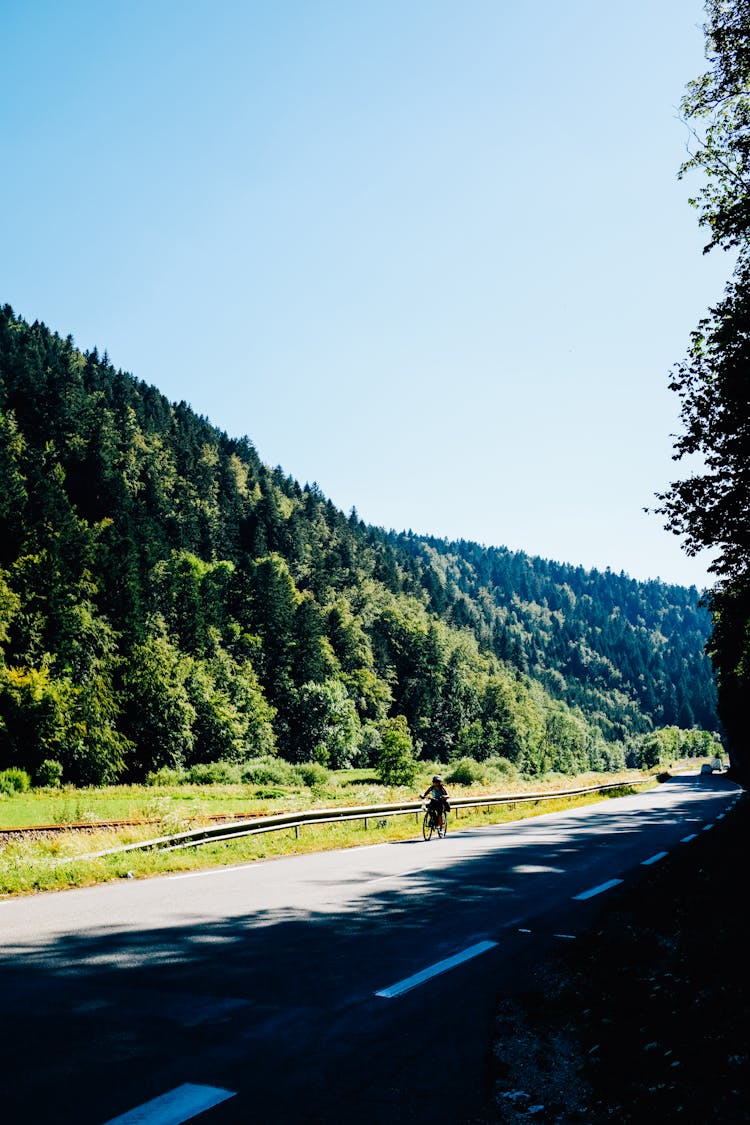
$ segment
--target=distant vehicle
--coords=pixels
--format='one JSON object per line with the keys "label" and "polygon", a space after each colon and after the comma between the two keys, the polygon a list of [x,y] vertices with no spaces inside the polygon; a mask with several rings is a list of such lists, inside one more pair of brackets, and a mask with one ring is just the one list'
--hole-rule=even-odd
{"label": "distant vehicle", "polygon": [[703,763],[701,767],[701,774],[711,774],[714,772],[721,772],[723,769],[723,763],[720,757],[716,757],[709,763]]}

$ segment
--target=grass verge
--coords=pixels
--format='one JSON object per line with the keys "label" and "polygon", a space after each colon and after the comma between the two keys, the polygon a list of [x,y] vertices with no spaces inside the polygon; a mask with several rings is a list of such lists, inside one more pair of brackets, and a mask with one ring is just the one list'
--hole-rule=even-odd
{"label": "grass verge", "polygon": [[[90,859],[88,854],[154,838],[154,827],[146,825],[113,831],[66,832],[9,842],[0,852],[0,896],[10,896],[92,885],[128,877],[142,878],[171,873],[266,860],[279,857],[409,839],[421,842],[421,813],[378,818],[370,816],[367,821],[346,821],[334,824],[307,824],[297,830],[288,829],[171,851],[160,849],[137,850]],[[458,811],[453,810],[451,831],[513,821],[602,800],[602,794],[574,797],[555,796],[551,789],[549,797],[534,803],[521,803]],[[607,795],[614,796],[633,791],[633,780]],[[161,824],[158,834],[181,831],[182,827]],[[653,776],[640,778],[640,784],[657,784]],[[568,787],[580,787],[569,780]]]}

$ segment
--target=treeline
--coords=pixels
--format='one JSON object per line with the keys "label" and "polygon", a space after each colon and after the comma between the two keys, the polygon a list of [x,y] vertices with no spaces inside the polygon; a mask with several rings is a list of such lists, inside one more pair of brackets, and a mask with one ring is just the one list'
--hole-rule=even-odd
{"label": "treeline", "polygon": [[499,549],[385,532],[339,511],[321,492],[261,463],[249,439],[231,439],[183,403],[173,404],[155,389],[36,323],[29,325],[6,306],[0,315],[0,769],[22,768],[36,778],[58,776],[77,785],[140,779],[154,770],[221,761],[239,763],[273,753],[292,763],[317,762],[336,768],[379,762],[398,751],[434,761],[501,758],[525,775],[619,768],[683,751],[709,753],[717,723],[711,670],[703,649],[711,623],[696,590],[566,566]]}
{"label": "treeline", "polygon": [[659,581],[639,582],[626,576],[553,562],[500,548],[486,548],[470,542],[450,542],[399,535],[397,542],[419,561],[431,608],[459,626],[469,625],[483,644],[502,660],[541,681],[548,692],[593,717],[609,739],[623,739],[646,718],[657,726],[716,729],[716,692],[705,648],[711,621],[695,589],[666,585]]}

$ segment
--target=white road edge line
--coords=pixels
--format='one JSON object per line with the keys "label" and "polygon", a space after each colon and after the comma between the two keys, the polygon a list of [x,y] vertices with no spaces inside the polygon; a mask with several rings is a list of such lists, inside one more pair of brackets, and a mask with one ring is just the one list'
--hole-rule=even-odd
{"label": "white road edge line", "polygon": [[374,877],[364,881],[368,886],[376,883],[397,879],[406,878],[416,875],[425,875],[425,868],[421,868],[408,871],[395,873]]}
{"label": "white road edge line", "polygon": [[220,875],[242,871],[252,865],[248,864],[230,866],[193,871],[165,876],[165,879],[171,881],[217,875]]}
{"label": "white road edge line", "polygon": [[581,893],[573,897],[573,899],[581,901],[592,897],[622,883],[622,879],[612,879],[587,891]]}
{"label": "white road edge line", "polygon": [[104,1125],[180,1125],[208,1109],[234,1096],[235,1092],[216,1087],[186,1083],[133,1109],[126,1113],[104,1123]]}
{"label": "white road edge line", "polygon": [[392,998],[397,997],[437,975],[441,974],[466,961],[475,957],[492,948],[496,947],[497,943],[492,941],[482,941],[451,957],[433,964],[420,972],[397,983],[387,988],[377,991],[374,995],[386,998]]}
{"label": "white road edge line", "polygon": [[647,859],[642,861],[641,865],[650,865],[655,863],[666,857],[669,854],[663,850],[662,852],[656,853]]}

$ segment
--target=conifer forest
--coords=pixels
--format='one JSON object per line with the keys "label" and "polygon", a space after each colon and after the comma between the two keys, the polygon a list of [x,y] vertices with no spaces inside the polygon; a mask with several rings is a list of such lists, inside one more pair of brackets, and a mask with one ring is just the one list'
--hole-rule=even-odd
{"label": "conifer forest", "polygon": [[250,438],[232,439],[183,402],[171,403],[158,390],[38,323],[28,324],[7,305],[0,311],[0,769],[25,769],[38,784],[53,775],[77,786],[142,780],[160,769],[180,770],[197,763],[244,762],[268,755],[335,768],[376,765],[397,744],[416,760],[501,759],[525,777],[654,765],[685,753],[710,753],[720,728],[712,667],[706,651],[712,620],[698,590],[536,558],[519,551],[379,529],[337,509],[315,484],[303,484],[261,462]]}

